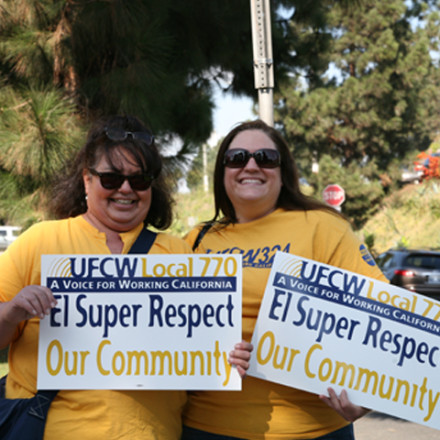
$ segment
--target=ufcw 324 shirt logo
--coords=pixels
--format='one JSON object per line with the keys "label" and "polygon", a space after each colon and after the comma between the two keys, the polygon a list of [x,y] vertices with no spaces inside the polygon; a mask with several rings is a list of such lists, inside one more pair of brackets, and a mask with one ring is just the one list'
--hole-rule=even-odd
{"label": "ufcw 324 shirt logo", "polygon": [[[290,253],[290,243],[287,243],[283,249],[282,245],[278,244],[271,247],[261,247],[253,249],[248,249],[246,250],[239,247],[233,247],[214,252],[212,249],[207,249],[206,253],[231,254],[241,254],[243,267],[266,268],[271,268],[273,265],[275,255],[277,251],[288,253]],[[372,266],[376,265],[374,260],[367,248],[362,244],[359,248],[362,258],[368,265]]]}
{"label": "ufcw 324 shirt logo", "polygon": [[277,244],[272,247],[263,247],[252,249],[247,249],[247,250],[237,247],[227,248],[223,250],[214,252],[212,249],[208,249],[205,251],[209,254],[213,253],[224,254],[242,254],[242,267],[267,268],[271,268],[273,264],[276,252],[281,251],[286,253],[290,253],[290,243],[287,243],[283,249],[282,245]]}

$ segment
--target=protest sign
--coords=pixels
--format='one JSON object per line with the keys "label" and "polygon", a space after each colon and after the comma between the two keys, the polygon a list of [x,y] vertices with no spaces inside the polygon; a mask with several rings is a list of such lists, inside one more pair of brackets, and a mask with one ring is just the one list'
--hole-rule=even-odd
{"label": "protest sign", "polygon": [[238,372],[227,363],[228,353],[241,338],[241,256],[184,255],[74,255],[42,255],[42,283],[53,291],[58,304],[40,324],[38,371],[38,389],[211,389],[234,390],[241,389],[241,381]]}
{"label": "protest sign", "polygon": [[254,352],[248,374],[256,377],[324,395],[329,386],[339,392],[346,388],[351,402],[382,412],[440,429],[440,303],[424,296],[351,272],[286,253],[278,252],[275,257],[253,336]]}

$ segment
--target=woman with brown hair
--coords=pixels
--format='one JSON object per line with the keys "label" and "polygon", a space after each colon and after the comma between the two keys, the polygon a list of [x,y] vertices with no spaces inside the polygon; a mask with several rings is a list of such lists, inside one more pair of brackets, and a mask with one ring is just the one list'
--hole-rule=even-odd
{"label": "woman with brown hair", "polygon": [[[34,225],[18,237],[0,257],[0,347],[9,346],[9,372],[6,385],[6,399],[29,399],[35,395],[37,384],[37,358],[40,319],[49,319],[50,310],[57,304],[51,289],[41,285],[41,254],[127,254],[139,235],[144,240],[143,232],[149,225],[161,230],[168,228],[172,219],[172,208],[170,192],[162,176],[162,161],[150,130],[135,117],[113,116],[97,121],[90,130],[86,142],[54,191],[52,210],[58,220],[42,222]],[[42,425],[45,440],[93,440],[97,439],[116,440],[178,440],[181,432],[181,413],[186,400],[186,391],[104,390],[60,390],[50,405],[46,425]],[[191,253],[190,247],[181,239],[158,232],[150,249],[151,254]]]}
{"label": "woman with brown hair", "polygon": [[[238,125],[223,139],[218,152],[214,175],[215,216],[205,227],[199,225],[187,235],[186,240],[199,253],[241,253],[243,261],[243,314],[242,319],[243,339],[250,342],[275,252],[282,251],[335,266],[385,281],[384,277],[363,244],[358,240],[344,217],[330,207],[303,194],[300,188],[298,171],[287,144],[277,130],[259,120]],[[184,416],[184,440],[261,439],[279,440],[304,439],[346,440],[353,439],[352,421],[368,411],[350,403],[345,392],[338,396],[330,388],[328,397],[321,396],[248,376],[243,382],[243,390],[238,392],[190,392]]]}

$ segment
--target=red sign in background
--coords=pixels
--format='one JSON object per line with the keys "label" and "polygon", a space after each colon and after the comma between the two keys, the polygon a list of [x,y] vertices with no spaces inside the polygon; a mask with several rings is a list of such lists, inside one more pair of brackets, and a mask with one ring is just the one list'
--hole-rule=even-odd
{"label": "red sign in background", "polygon": [[342,204],[345,200],[345,192],[343,188],[339,185],[335,184],[331,184],[326,187],[323,191],[323,198],[325,202],[331,206],[336,207],[338,207],[342,205]]}

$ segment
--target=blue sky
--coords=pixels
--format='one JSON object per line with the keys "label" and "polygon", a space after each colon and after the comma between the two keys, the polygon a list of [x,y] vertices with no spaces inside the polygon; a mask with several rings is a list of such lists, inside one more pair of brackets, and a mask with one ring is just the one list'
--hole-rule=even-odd
{"label": "blue sky", "polygon": [[252,111],[252,107],[253,103],[251,98],[236,98],[231,96],[231,94],[225,94],[220,91],[215,94],[216,105],[217,107],[214,111],[214,129],[217,135],[221,137],[225,136],[233,126],[240,122],[250,119],[255,119],[256,117]]}

